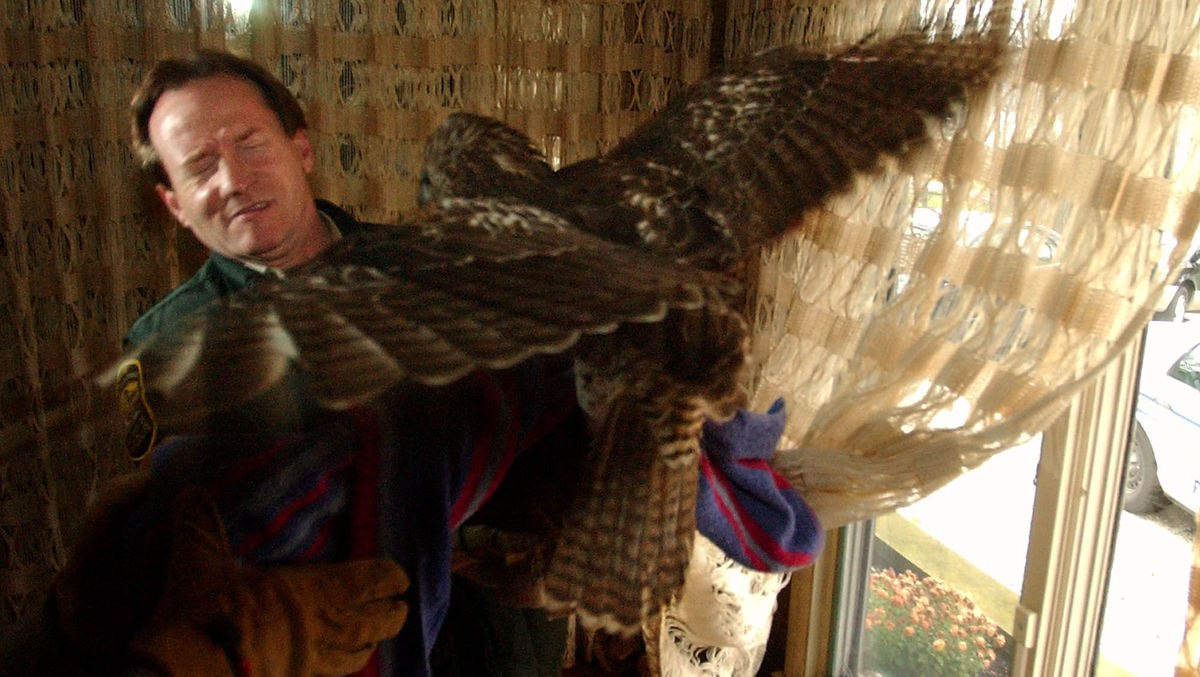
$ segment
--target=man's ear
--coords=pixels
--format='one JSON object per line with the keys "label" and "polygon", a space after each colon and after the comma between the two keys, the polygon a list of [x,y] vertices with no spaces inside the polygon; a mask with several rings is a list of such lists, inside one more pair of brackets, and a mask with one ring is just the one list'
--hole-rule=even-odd
{"label": "man's ear", "polygon": [[172,189],[167,185],[163,183],[155,183],[155,190],[158,195],[164,204],[177,221],[185,227],[187,227],[182,218],[182,211],[177,197]]}
{"label": "man's ear", "polygon": [[305,173],[311,172],[314,166],[315,160],[315,155],[310,141],[307,135],[306,129],[302,127],[297,130],[292,137],[291,141],[295,146],[300,156]]}

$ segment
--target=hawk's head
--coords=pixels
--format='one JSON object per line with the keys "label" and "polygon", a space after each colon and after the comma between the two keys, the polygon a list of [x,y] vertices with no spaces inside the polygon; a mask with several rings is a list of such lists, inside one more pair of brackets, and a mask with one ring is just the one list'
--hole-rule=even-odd
{"label": "hawk's head", "polygon": [[554,172],[526,136],[495,120],[467,113],[458,112],[451,115],[435,130],[426,143],[420,177],[419,201],[421,205],[447,198],[503,197],[516,198],[535,204],[541,203],[549,192]]}

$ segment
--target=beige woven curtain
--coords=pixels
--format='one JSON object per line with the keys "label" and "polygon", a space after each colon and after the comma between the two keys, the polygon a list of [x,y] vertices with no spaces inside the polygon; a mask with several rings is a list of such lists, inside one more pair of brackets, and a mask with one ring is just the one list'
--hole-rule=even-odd
{"label": "beige woven curtain", "polygon": [[1200,210],[1196,192],[1200,159],[1194,151],[1200,76],[1195,60],[1200,7],[1177,0],[1081,0],[1017,4],[1011,11],[980,2],[845,2],[763,7],[760,2],[729,10],[730,52],[739,53],[782,39],[838,44],[916,24],[950,29],[988,22],[999,28],[1007,17],[1014,51],[1008,75],[994,89],[989,104],[945,127],[943,143],[915,166],[867,183],[815,216],[803,233],[761,258],[755,319],[757,368],[752,385],[757,408],[782,395],[790,402],[789,438],[797,448],[779,461],[829,527],[889,511],[927,494],[988,457],[1049,425],[1084,381],[1140,332],[1189,246]]}
{"label": "beige woven curtain", "polygon": [[529,134],[556,164],[595,155],[632,130],[639,121],[663,106],[670,94],[707,71],[712,20],[709,3],[701,0],[662,2],[493,2],[489,0],[460,0],[444,2],[343,0],[337,3],[283,3],[251,14],[246,34],[237,40],[241,51],[272,67],[299,96],[310,117],[319,164],[315,181],[316,192],[370,220],[390,222],[414,206],[418,166],[424,139],[451,110],[468,110],[504,120]]}
{"label": "beige woven curtain", "polygon": [[[127,325],[179,278],[175,229],[153,214],[152,194],[139,189],[132,157],[126,148],[124,113],[130,94],[147,63],[168,50],[198,44],[219,44],[224,36],[185,4],[159,7],[155,13],[135,12],[135,3],[4,2],[0,12],[0,372],[0,629],[22,616],[32,595],[62,563],[90,493],[123,466],[112,440],[87,429],[70,430],[68,435],[47,435],[48,420],[87,411],[87,390],[66,388],[76,375],[113,356]],[[33,435],[34,447],[17,444]]]}
{"label": "beige woven curtain", "polygon": [[[316,192],[369,219],[389,221],[412,205],[421,140],[448,111],[461,108],[495,115],[528,132],[557,163],[601,152],[709,67],[712,51],[731,58],[786,39],[820,46],[937,19],[947,27],[982,21],[972,3],[854,1],[791,3],[671,1],[525,2],[366,0],[261,2],[244,15],[223,2],[196,0],[60,0],[47,3],[4,2],[0,12],[0,355],[0,630],[24,614],[32,595],[63,562],[88,497],[103,480],[126,467],[112,440],[84,428],[63,435],[52,423],[87,406],[85,389],[62,390],[72,377],[109,361],[132,319],[191,271],[197,253],[137,180],[125,142],[124,106],[141,74],[155,59],[197,46],[225,46],[263,62],[297,92],[309,112],[319,159]],[[1047,423],[1083,378],[1141,328],[1155,296],[1181,260],[1195,225],[1196,164],[1190,152],[1170,153],[1197,101],[1194,67],[1196,8],[1178,0],[1098,2],[1028,6],[1011,24],[1017,50],[1011,77],[997,89],[994,106],[946,128],[946,143],[924,160],[831,205],[798,237],[763,256],[755,288],[756,368],[747,381],[759,409],[780,393],[788,398],[791,413],[789,469],[830,526],[911,501],[997,449]],[[913,207],[941,210],[941,226],[913,227]],[[35,448],[12,444],[33,434]]]}

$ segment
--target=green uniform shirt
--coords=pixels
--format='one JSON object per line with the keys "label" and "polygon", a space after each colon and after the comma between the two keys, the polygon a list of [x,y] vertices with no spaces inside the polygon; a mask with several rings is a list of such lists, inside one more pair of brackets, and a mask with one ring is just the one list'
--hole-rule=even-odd
{"label": "green uniform shirt", "polygon": [[[250,285],[263,275],[240,262],[213,252],[209,258],[192,277],[177,287],[140,317],[124,337],[124,346],[128,347],[144,340],[154,333],[174,324],[182,317],[218,299],[234,293]],[[330,218],[343,235],[363,230],[364,226],[342,209],[324,200],[316,200],[318,210]]]}

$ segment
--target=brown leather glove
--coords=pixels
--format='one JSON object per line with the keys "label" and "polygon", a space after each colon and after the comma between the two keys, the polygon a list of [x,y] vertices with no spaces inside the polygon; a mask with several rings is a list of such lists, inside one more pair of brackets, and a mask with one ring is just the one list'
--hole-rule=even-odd
{"label": "brown leather glove", "polygon": [[172,541],[168,559],[165,588],[148,625],[132,640],[133,653],[140,663],[153,667],[172,677],[210,677],[220,675],[239,677],[307,677],[311,675],[345,675],[364,667],[378,643],[399,633],[408,610],[401,596],[408,586],[408,578],[397,564],[389,560],[365,560],[335,564],[314,564],[261,567],[243,566],[234,561],[213,503],[197,490],[179,495],[173,507],[169,529]]}

